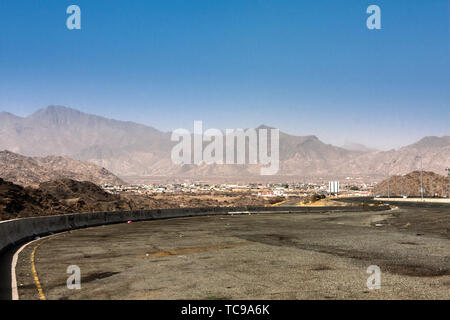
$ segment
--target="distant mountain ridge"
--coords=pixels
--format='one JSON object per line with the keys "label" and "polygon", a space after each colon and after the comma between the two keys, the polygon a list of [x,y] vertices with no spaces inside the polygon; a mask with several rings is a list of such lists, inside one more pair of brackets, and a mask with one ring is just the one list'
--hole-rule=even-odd
{"label": "distant mountain ridge", "polygon": [[428,136],[430,137],[425,137],[419,141],[409,146],[411,148],[423,149],[438,148],[448,148],[450,145],[450,136],[437,137],[435,136]]}
{"label": "distant mountain ridge", "polygon": [[60,156],[34,157],[27,157],[8,151],[0,151],[0,178],[23,186],[36,185],[52,180],[67,179],[72,179],[78,181],[88,181],[97,184],[104,184],[106,183],[116,185],[125,184],[125,182],[107,170],[91,163],[87,163]]}
{"label": "distant mountain ridge", "polygon": [[[170,140],[171,132],[162,132],[154,128],[136,123],[114,120],[88,114],[67,107],[51,106],[40,110],[24,118],[15,116],[9,113],[0,113],[0,150],[4,149],[30,156],[44,156],[53,155],[66,156],[79,160],[93,163],[120,176],[156,176],[201,178],[218,177],[254,177],[259,175],[259,165],[174,165],[170,157],[172,147],[177,143]],[[295,136],[280,132],[280,165],[279,176],[294,176],[330,178],[334,177],[385,176],[388,168],[391,174],[404,174],[418,169],[421,161],[416,157],[422,154],[423,166],[428,170],[443,174],[446,166],[450,166],[450,136],[442,137],[426,137],[416,143],[396,150],[384,151],[360,150],[349,150],[324,143],[315,136]]]}

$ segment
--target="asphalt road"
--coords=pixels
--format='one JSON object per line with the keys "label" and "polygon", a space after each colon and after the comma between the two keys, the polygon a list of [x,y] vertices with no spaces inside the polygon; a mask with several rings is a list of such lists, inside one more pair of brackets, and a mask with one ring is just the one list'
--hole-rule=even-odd
{"label": "asphalt road", "polygon": [[[450,207],[402,207],[393,211],[373,212],[353,212],[294,214],[270,214],[198,217],[112,225],[73,231],[32,243],[19,254],[17,269],[20,299],[153,299],[450,299]],[[381,286],[379,290],[369,290],[367,286],[367,268],[372,265],[380,266],[381,274]],[[77,265],[81,271],[81,290],[68,290],[66,283],[68,278],[67,267]],[[42,290],[41,297],[38,292],[36,278]],[[31,272],[34,264],[36,275]]]}
{"label": "asphalt road", "polygon": [[279,205],[280,206],[286,207],[291,206],[297,206],[298,202],[299,204],[299,199],[295,199],[297,200],[290,200],[286,201]]}

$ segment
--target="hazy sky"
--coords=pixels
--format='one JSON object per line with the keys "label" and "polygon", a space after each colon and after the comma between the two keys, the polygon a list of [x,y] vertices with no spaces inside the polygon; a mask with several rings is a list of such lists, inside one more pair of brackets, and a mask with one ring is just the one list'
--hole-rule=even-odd
{"label": "hazy sky", "polygon": [[[68,1],[0,0],[0,111],[7,111],[24,116],[53,103],[112,118],[140,122],[166,131],[182,127],[192,130],[194,120],[203,120],[205,127],[229,128],[254,127],[264,123],[296,135],[315,134],[325,142],[340,145],[349,140],[384,149],[412,143],[426,135],[450,135],[450,115],[449,0],[336,1],[332,0],[261,1],[255,0],[130,1],[72,0]],[[66,7],[75,3],[81,7],[81,29],[69,31],[66,27]],[[382,30],[367,30],[366,25],[366,8],[372,4],[380,5]]]}

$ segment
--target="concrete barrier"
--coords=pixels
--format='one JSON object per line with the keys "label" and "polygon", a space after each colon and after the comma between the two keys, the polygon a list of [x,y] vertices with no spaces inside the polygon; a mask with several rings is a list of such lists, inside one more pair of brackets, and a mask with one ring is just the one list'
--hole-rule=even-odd
{"label": "concrete barrier", "polygon": [[199,216],[234,214],[263,213],[320,213],[333,211],[337,212],[376,211],[387,210],[390,206],[363,206],[345,207],[341,206],[331,207],[257,207],[249,206],[247,207],[239,207],[197,208],[183,208],[152,210],[131,211],[115,212],[104,212],[84,213],[37,217],[25,218],[3,221],[0,222],[0,253],[4,250],[11,246],[36,237],[70,230],[96,226],[126,222],[130,220],[135,221],[139,221]]}

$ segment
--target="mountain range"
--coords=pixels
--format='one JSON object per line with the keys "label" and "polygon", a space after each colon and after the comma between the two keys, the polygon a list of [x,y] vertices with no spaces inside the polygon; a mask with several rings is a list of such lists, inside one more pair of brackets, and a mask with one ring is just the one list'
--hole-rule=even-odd
{"label": "mountain range", "polygon": [[[163,132],[151,127],[136,123],[109,119],[60,106],[50,106],[25,117],[21,117],[5,112],[0,112],[0,149],[35,157],[64,156],[98,165],[122,177],[139,176],[190,177],[194,178],[243,177],[258,177],[260,165],[175,165],[170,158],[171,151],[176,142],[171,141],[171,132]],[[395,150],[385,151],[375,151],[356,144],[345,147],[339,147],[324,143],[315,136],[296,136],[280,132],[280,169],[277,176],[334,178],[351,177],[385,177],[389,169],[389,174],[404,174],[419,169],[421,155],[424,169],[442,174],[450,164],[450,136],[438,137],[426,137],[415,143]]]}

